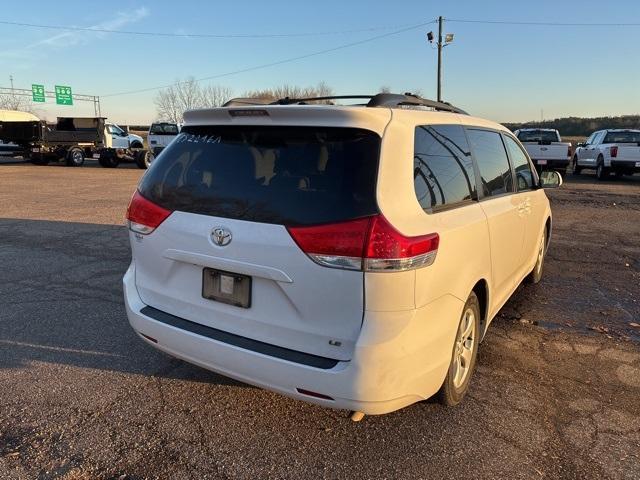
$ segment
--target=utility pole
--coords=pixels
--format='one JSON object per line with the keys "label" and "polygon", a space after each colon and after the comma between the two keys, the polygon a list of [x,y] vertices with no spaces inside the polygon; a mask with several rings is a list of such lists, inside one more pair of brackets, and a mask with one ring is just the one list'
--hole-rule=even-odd
{"label": "utility pole", "polygon": [[437,101],[440,102],[442,101],[441,89],[442,79],[442,64],[443,32],[443,17],[439,15],[438,20],[438,39],[437,46],[438,54],[437,63]]}
{"label": "utility pole", "polygon": [[[438,26],[437,49],[438,53],[437,64],[437,101],[442,102],[442,50],[453,41],[454,35],[450,33],[443,36],[444,17],[440,16],[438,18]],[[427,39],[432,45],[435,38],[433,32],[431,31],[427,33]]]}

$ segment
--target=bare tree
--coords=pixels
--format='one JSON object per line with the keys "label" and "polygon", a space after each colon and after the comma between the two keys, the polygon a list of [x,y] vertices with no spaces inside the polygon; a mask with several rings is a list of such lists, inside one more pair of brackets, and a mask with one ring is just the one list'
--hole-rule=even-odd
{"label": "bare tree", "polygon": [[387,85],[384,85],[379,88],[379,93],[391,93],[391,87]]}
{"label": "bare tree", "polygon": [[275,100],[288,97],[291,98],[305,98],[329,96],[333,94],[333,89],[324,82],[320,82],[315,86],[302,87],[298,86],[293,86],[285,84],[277,87],[259,90],[248,91],[243,94],[243,97],[256,98],[262,98],[271,100]]}
{"label": "bare tree", "polygon": [[172,85],[158,92],[154,100],[157,110],[157,114],[160,119],[178,123],[182,122],[184,112],[191,109],[202,108],[208,108],[222,105],[232,94],[232,90],[228,87],[212,85],[208,85],[202,86],[194,77],[190,77],[183,81],[177,81]]}
{"label": "bare tree", "polygon": [[7,93],[5,94],[0,94],[0,109],[12,110],[16,110],[30,112],[34,112],[29,100],[29,97],[16,95],[11,93]]}
{"label": "bare tree", "polygon": [[217,107],[222,105],[229,100],[230,100],[233,94],[233,90],[229,87],[214,85],[207,85],[201,88],[202,100],[202,106],[208,108],[213,107]]}

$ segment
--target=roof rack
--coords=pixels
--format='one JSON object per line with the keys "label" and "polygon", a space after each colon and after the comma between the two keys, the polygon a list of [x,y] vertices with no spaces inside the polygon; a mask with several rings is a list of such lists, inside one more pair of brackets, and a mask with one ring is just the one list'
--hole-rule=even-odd
{"label": "roof rack", "polygon": [[419,106],[431,108],[438,111],[442,111],[467,115],[467,112],[446,102],[440,102],[428,99],[424,99],[414,94],[408,92],[403,94],[381,93],[374,95],[349,95],[327,96],[300,98],[294,98],[286,97],[273,101],[262,98],[234,98],[225,103],[223,107],[250,105],[304,105],[310,102],[351,99],[358,99],[367,100],[367,102],[355,105],[370,107],[385,107],[389,108],[407,106]]}
{"label": "roof rack", "polygon": [[403,94],[381,93],[374,95],[352,95],[330,96],[302,98],[291,98],[287,97],[274,101],[272,105],[281,105],[306,104],[313,101],[320,101],[350,99],[366,99],[369,101],[363,106],[370,107],[386,107],[390,108],[404,106],[422,106],[432,108],[438,111],[443,111],[462,114],[467,114],[467,112],[446,102],[438,102],[433,100],[425,99],[413,94],[407,92]]}
{"label": "roof rack", "polygon": [[272,103],[272,99],[262,98],[239,97],[237,98],[232,98],[222,105],[222,107],[244,106],[259,105],[268,105]]}

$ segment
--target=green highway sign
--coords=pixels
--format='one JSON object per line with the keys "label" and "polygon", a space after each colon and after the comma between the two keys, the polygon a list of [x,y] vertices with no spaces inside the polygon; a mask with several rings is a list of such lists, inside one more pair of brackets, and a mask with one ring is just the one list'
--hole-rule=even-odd
{"label": "green highway sign", "polygon": [[73,105],[72,91],[70,86],[62,86],[56,85],[55,88],[56,104],[63,105]]}
{"label": "green highway sign", "polygon": [[33,102],[45,102],[45,92],[44,85],[36,84],[32,84],[32,98]]}

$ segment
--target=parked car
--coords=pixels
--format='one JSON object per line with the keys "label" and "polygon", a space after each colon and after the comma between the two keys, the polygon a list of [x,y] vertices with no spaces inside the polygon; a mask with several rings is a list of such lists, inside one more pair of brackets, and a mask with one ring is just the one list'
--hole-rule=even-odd
{"label": "parked car", "polygon": [[628,129],[609,129],[593,132],[584,143],[578,144],[573,159],[575,174],[579,174],[584,168],[596,169],[596,177],[600,180],[606,179],[610,173],[614,173],[618,176],[631,175],[640,171],[640,130]]}
{"label": "parked car", "polygon": [[150,126],[147,139],[148,138],[149,147],[155,157],[172,141],[176,138],[180,131],[180,125],[168,122],[156,122]]}
{"label": "parked car", "polygon": [[467,115],[456,107],[410,95],[377,94],[364,106],[305,105],[287,98],[274,105],[217,108],[186,112],[184,128],[140,181],[127,212],[133,260],[123,279],[126,310],[132,328],[150,345],[179,358],[248,383],[323,406],[351,410],[353,419],[392,411],[437,394],[445,405],[460,403],[469,387],[479,344],[494,316],[524,279],[539,283],[552,228],[551,210],[543,186],[559,186],[563,180],[557,172],[543,172],[541,181],[521,143],[502,125]]}
{"label": "parked car", "polygon": [[568,142],[562,142],[559,132],[554,129],[532,128],[524,128],[513,132],[524,146],[536,167],[539,172],[543,170],[556,170],[560,172],[564,175],[569,165],[572,154],[572,145]]}

